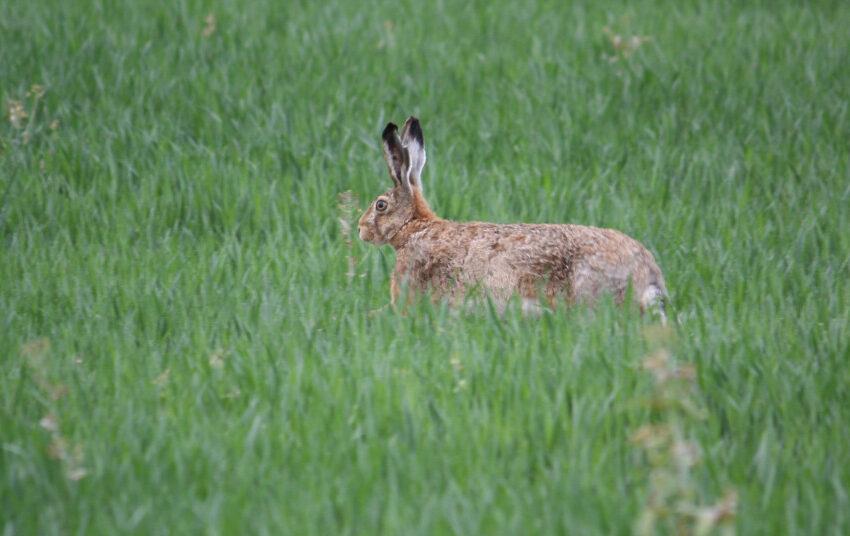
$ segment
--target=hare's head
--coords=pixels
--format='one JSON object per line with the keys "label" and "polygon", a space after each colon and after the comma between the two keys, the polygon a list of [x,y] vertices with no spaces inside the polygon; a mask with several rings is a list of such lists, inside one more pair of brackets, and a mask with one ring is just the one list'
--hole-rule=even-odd
{"label": "hare's head", "polygon": [[384,155],[394,187],[377,197],[359,220],[359,235],[362,240],[380,245],[390,242],[407,223],[418,218],[434,218],[422,194],[421,173],[426,161],[423,135],[418,119],[409,117],[403,127],[400,138],[396,124],[388,123],[382,134]]}

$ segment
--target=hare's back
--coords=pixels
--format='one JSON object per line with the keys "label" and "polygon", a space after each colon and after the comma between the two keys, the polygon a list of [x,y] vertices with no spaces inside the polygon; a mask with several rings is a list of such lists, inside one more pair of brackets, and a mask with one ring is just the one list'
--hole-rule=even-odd
{"label": "hare's back", "polygon": [[467,267],[480,275],[488,274],[495,280],[515,282],[545,279],[552,284],[563,286],[574,299],[594,298],[602,292],[612,292],[617,296],[623,295],[630,283],[641,293],[650,285],[655,285],[661,293],[665,293],[662,275],[650,252],[636,240],[616,230],[569,224],[473,224],[465,233],[471,238],[467,258]]}
{"label": "hare's back", "polygon": [[647,251],[639,242],[617,230],[572,224],[486,224],[472,223],[462,225],[463,230],[457,233],[469,240],[470,249],[487,251],[490,261],[499,256],[504,256],[516,262],[527,258],[529,262],[554,261],[566,261],[575,262],[582,259],[593,259],[593,263],[622,264],[635,256]]}

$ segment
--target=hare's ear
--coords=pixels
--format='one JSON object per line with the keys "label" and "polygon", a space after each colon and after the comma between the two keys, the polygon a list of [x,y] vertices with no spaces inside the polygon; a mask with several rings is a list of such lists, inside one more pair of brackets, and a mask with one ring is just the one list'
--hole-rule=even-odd
{"label": "hare's ear", "polygon": [[412,116],[406,120],[403,127],[401,140],[404,147],[407,151],[409,160],[408,173],[408,180],[412,186],[422,189],[421,174],[423,168],[426,162],[426,155],[422,130],[418,119]]}
{"label": "hare's ear", "polygon": [[403,186],[407,179],[406,175],[407,171],[407,153],[399,138],[397,126],[392,123],[388,123],[382,134],[384,155],[388,168],[389,173],[396,186]]}

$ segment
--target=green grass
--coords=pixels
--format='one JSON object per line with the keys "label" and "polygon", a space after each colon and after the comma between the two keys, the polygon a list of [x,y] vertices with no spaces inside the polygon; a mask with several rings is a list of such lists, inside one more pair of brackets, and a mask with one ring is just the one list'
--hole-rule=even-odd
{"label": "green grass", "polygon": [[[654,251],[670,288],[676,359],[697,366],[695,401],[706,415],[682,424],[703,453],[688,482],[695,501],[711,505],[729,488],[738,491],[737,530],[743,534],[847,534],[850,530],[850,161],[849,9],[846,3],[647,2],[576,5],[488,2],[56,2],[11,0],[0,5],[0,99],[4,112],[18,100],[30,115],[16,128],[4,114],[0,130],[0,523],[3,534],[209,533],[214,534],[411,534],[630,533],[647,504],[653,467],[629,438],[641,425],[670,417],[643,404],[655,388],[640,364],[652,344],[642,335],[650,321],[630,309],[560,310],[536,320],[519,315],[461,314],[420,303],[405,317],[379,308],[388,301],[393,252],[354,241],[357,277],[346,279],[347,248],[338,225],[337,193],[353,190],[361,207],[389,185],[378,138],[384,123],[417,113],[423,123],[429,156],[424,189],[438,215],[461,220],[576,222],[623,229]],[[652,37],[631,55],[613,62],[605,25],[618,34]],[[217,18],[213,34],[202,36],[208,12]],[[25,96],[34,83],[44,86],[44,97]]]}

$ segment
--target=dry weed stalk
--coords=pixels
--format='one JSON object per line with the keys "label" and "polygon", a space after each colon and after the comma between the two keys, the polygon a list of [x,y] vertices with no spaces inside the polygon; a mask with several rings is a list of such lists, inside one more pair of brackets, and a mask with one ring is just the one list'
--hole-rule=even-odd
{"label": "dry weed stalk", "polygon": [[350,190],[342,192],[338,195],[339,202],[338,206],[339,222],[342,236],[346,247],[348,251],[347,260],[347,269],[346,276],[349,282],[353,280],[356,274],[356,258],[353,253],[352,225],[357,201],[356,197]]}
{"label": "dry weed stalk", "polygon": [[383,33],[377,45],[377,49],[381,49],[388,48],[386,49],[394,48],[396,43],[395,24],[392,20],[385,20],[383,24]]}
{"label": "dry weed stalk", "polygon": [[[46,92],[45,87],[39,84],[33,84],[22,99],[7,99],[6,104],[6,115],[13,132],[12,137],[9,141],[14,145],[27,145],[37,133],[44,130],[37,120],[39,113],[39,106]],[[59,127],[59,121],[54,119],[49,125],[49,132],[55,132]],[[0,143],[6,140],[0,139]]]}
{"label": "dry weed stalk", "polygon": [[602,31],[608,39],[614,53],[610,55],[605,54],[605,59],[611,63],[628,60],[643,44],[651,41],[652,37],[639,35],[625,36],[621,35],[612,30],[609,26],[604,26]]}
{"label": "dry weed stalk", "polygon": [[9,100],[7,103],[7,115],[10,122],[14,129],[22,129],[25,125],[25,120],[29,115],[25,109],[22,102],[17,100]]}
{"label": "dry weed stalk", "polygon": [[202,36],[205,38],[209,38],[216,31],[217,23],[216,16],[212,13],[210,13],[204,18],[205,26],[202,31]]}
{"label": "dry weed stalk", "polygon": [[631,435],[631,442],[642,449],[650,467],[648,500],[635,526],[637,534],[648,535],[660,532],[701,536],[718,532],[725,535],[734,535],[734,522],[737,504],[737,493],[731,489],[714,505],[700,505],[696,480],[691,470],[700,462],[701,453],[689,430],[690,425],[705,418],[705,413],[697,403],[696,370],[693,365],[680,363],[670,350],[672,335],[670,329],[656,329],[648,330],[645,336],[650,345],[656,348],[642,361],[642,369],[653,377],[654,383],[649,403],[659,418],[659,423],[642,425]]}
{"label": "dry weed stalk", "polygon": [[[48,450],[48,455],[62,463],[64,475],[70,480],[77,481],[85,477],[89,473],[83,465],[84,456],[81,444],[72,445],[61,432],[59,420],[55,413],[50,412],[39,420],[39,425],[50,434],[51,440]],[[68,390],[64,385],[51,383],[48,378],[48,373],[46,360],[50,350],[50,342],[43,338],[31,341],[22,345],[20,353],[29,369],[37,387],[54,402],[67,394]]]}

